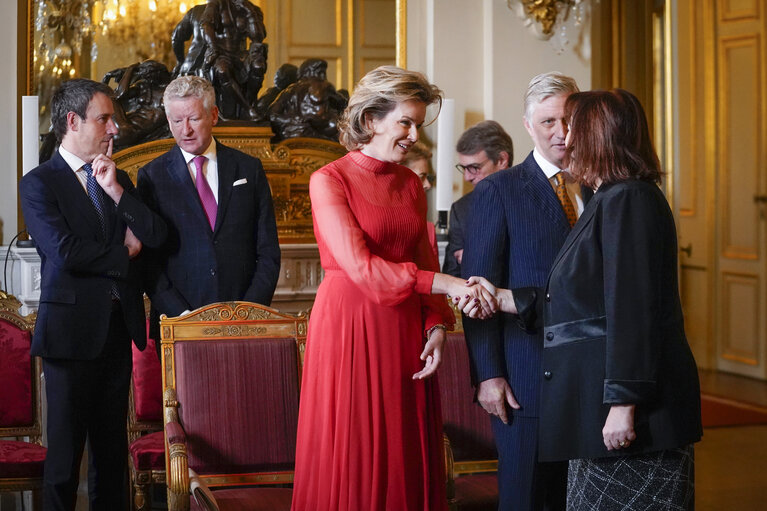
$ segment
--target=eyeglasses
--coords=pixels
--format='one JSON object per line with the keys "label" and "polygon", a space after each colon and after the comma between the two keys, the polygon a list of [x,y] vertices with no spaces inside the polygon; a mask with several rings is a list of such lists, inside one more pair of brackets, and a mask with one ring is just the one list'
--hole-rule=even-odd
{"label": "eyeglasses", "polygon": [[486,160],[480,163],[473,163],[468,165],[456,164],[455,168],[462,174],[467,172],[471,175],[476,175],[482,168],[490,159],[486,159]]}

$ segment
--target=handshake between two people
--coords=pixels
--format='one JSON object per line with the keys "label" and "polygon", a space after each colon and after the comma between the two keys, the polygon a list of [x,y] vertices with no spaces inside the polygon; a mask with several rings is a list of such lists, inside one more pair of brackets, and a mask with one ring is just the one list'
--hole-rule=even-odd
{"label": "handshake between two people", "polygon": [[[496,287],[484,277],[473,276],[466,280],[438,273],[440,281],[445,279],[445,292],[455,306],[468,317],[476,319],[486,319],[492,317],[498,312],[517,314],[517,310],[511,290]],[[442,287],[435,281],[436,287]]]}

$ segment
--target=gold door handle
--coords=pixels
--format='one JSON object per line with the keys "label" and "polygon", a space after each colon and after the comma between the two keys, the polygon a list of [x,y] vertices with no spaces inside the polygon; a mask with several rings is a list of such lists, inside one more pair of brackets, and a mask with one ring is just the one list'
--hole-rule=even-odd
{"label": "gold door handle", "polygon": [[687,246],[683,247],[679,247],[679,251],[685,253],[687,257],[691,257],[692,251],[692,245],[690,242]]}
{"label": "gold door handle", "polygon": [[767,203],[767,195],[755,195],[754,198],[754,202],[757,203]]}

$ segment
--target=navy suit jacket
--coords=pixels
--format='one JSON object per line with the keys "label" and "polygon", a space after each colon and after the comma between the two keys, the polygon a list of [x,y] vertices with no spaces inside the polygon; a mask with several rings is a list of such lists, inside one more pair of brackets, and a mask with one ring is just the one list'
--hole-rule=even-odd
{"label": "navy suit jacket", "polygon": [[[269,305],[275,290],[280,268],[280,251],[271,192],[260,160],[216,142],[217,161],[219,182],[216,227],[211,230],[180,148],[176,146],[139,170],[137,187],[144,201],[164,219],[168,226],[168,239],[161,248],[148,253],[147,288],[155,312],[172,316],[218,301],[244,300]],[[153,335],[157,325],[153,320]]]}
{"label": "navy suit jacket", "polygon": [[41,260],[41,297],[31,351],[33,355],[51,358],[86,360],[94,359],[101,353],[108,331],[112,301],[110,293],[112,283],[116,281],[126,325],[137,347],[144,349],[146,342],[145,315],[140,284],[140,259],[129,260],[127,248],[123,245],[126,227],[130,228],[145,246],[158,246],[165,240],[166,228],[161,219],[140,202],[134,186],[125,172],[117,170],[117,179],[125,190],[117,208],[106,194],[105,214],[107,237],[103,234],[95,208],[77,177],[57,151],[52,158],[24,176],[20,184],[21,204],[27,228],[35,241]]}
{"label": "navy suit jacket", "polygon": [[461,278],[461,267],[454,255],[454,252],[464,248],[464,233],[470,211],[473,191],[465,195],[454,202],[451,206],[449,218],[448,243],[446,249],[442,272],[457,277]]}
{"label": "navy suit jacket", "polygon": [[[552,264],[571,229],[565,214],[550,183],[531,153],[521,164],[492,174],[481,181],[473,193],[471,213],[466,227],[462,271],[463,278],[475,275],[486,277],[491,283],[504,288],[527,287],[543,287]],[[472,380],[475,385],[490,378],[503,377],[508,381],[522,409],[513,413],[523,416],[538,417],[542,345],[540,331],[526,332],[520,329],[512,315],[500,314],[493,318],[485,321],[464,318],[465,335],[469,351]]]}

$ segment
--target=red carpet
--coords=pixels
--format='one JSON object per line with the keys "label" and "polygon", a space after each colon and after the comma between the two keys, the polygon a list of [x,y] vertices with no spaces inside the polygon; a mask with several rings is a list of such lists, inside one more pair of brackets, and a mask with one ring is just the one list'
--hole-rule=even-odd
{"label": "red carpet", "polygon": [[726,398],[705,394],[701,394],[702,416],[703,427],[731,426],[753,424],[767,424],[767,408]]}

